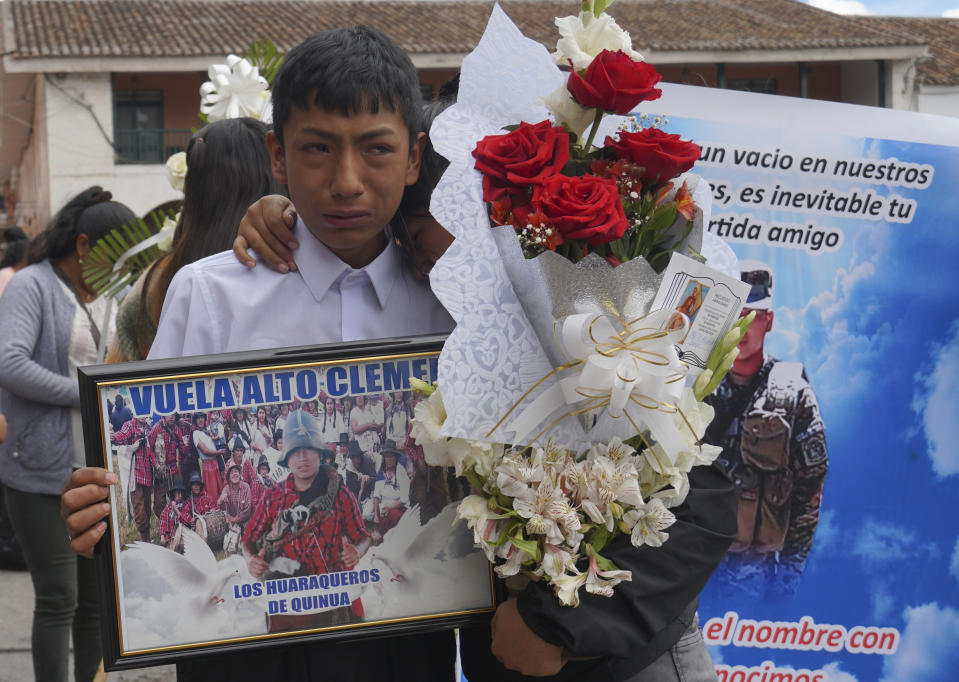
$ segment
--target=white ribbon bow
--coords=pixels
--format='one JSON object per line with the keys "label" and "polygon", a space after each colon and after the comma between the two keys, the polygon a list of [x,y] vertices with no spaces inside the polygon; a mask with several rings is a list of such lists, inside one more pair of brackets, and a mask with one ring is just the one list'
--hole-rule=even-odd
{"label": "white ribbon bow", "polygon": [[514,432],[513,443],[519,443],[549,416],[564,406],[572,407],[563,417],[582,414],[604,407],[611,418],[626,417],[637,430],[648,429],[673,463],[680,452],[687,449],[686,440],[675,425],[673,417],[679,410],[677,406],[684,384],[687,367],[679,360],[675,346],[688,332],[689,318],[673,310],[661,310],[635,320],[625,321],[606,314],[589,313],[567,316],[557,322],[557,342],[572,360],[553,372],[580,367],[578,373],[562,379],[543,392],[505,428]]}
{"label": "white ribbon bow", "polygon": [[273,116],[267,80],[259,75],[258,69],[245,59],[234,55],[228,55],[226,64],[212,65],[208,71],[210,81],[204,82],[200,87],[201,102],[200,109],[210,122],[231,118],[249,116],[269,123]]}

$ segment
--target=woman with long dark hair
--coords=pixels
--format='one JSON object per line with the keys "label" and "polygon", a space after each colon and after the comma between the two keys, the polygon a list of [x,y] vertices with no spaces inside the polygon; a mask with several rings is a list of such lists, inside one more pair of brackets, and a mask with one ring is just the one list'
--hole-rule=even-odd
{"label": "woman with long dark hair", "polygon": [[92,680],[100,658],[99,626],[93,561],[77,557],[71,550],[66,527],[60,515],[59,494],[73,469],[84,465],[76,367],[96,363],[113,325],[104,323],[106,304],[82,279],[82,262],[97,242],[114,229],[136,219],[132,211],[99,187],[91,187],[69,201],[29,246],[30,264],[13,276],[0,299],[0,327],[5,335],[0,351],[0,395],[9,423],[9,436],[0,447],[0,478],[5,486],[6,507],[30,571],[35,593],[32,650],[36,680],[66,680],[72,631],[76,680]]}
{"label": "woman with long dark hair", "polygon": [[161,258],[140,277],[122,304],[117,320],[119,343],[112,350],[107,360],[113,362],[144,359],[151,346],[165,295],[173,276],[184,266],[210,255],[229,249],[233,242],[239,222],[251,203],[265,195],[282,191],[272,176],[265,140],[268,126],[252,118],[233,118],[210,123],[194,134],[186,150],[187,164],[183,205],[170,252]]}

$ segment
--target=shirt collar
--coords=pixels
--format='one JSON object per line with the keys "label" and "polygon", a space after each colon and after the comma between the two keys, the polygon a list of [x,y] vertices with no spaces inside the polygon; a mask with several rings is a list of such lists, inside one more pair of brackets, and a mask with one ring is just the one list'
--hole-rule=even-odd
{"label": "shirt collar", "polygon": [[295,231],[301,245],[295,255],[299,273],[316,301],[320,302],[334,285],[338,286],[343,277],[352,272],[365,272],[373,288],[381,307],[385,307],[395,283],[402,275],[402,257],[387,229],[387,246],[373,261],[363,268],[355,269],[342,261],[311,233],[301,218],[298,217]]}

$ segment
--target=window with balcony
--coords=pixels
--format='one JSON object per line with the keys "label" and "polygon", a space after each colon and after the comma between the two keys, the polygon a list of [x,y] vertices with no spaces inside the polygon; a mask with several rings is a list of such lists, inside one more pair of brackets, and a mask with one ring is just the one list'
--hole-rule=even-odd
{"label": "window with balcony", "polygon": [[115,124],[114,145],[117,163],[126,164],[153,164],[164,163],[171,154],[185,149],[192,132],[188,129],[173,129],[163,128],[163,92],[159,90],[115,90]]}

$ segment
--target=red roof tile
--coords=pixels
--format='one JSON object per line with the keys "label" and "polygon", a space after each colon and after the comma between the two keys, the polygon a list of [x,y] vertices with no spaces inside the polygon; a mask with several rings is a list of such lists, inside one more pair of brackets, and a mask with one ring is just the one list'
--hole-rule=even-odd
{"label": "red roof tile", "polygon": [[[268,38],[286,50],[314,31],[351,23],[364,23],[387,32],[412,54],[440,53],[461,54],[470,51],[481,36],[493,3],[488,1],[464,0],[447,2],[299,0],[5,0],[14,24],[15,44],[6,46],[14,58],[57,57],[162,57],[216,55],[244,51],[253,40]],[[903,27],[890,27],[854,17],[832,14],[793,0],[620,0],[610,9],[621,25],[632,33],[636,48],[662,51],[881,47],[922,44]],[[552,19],[577,12],[579,3],[574,0],[505,0],[501,5],[526,34],[552,48],[558,36]]]}

